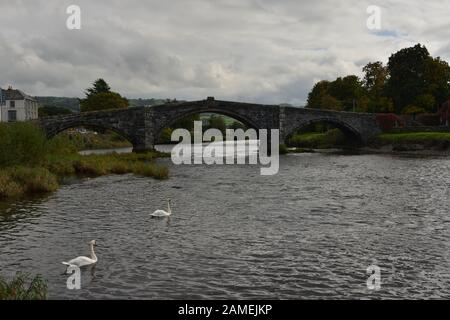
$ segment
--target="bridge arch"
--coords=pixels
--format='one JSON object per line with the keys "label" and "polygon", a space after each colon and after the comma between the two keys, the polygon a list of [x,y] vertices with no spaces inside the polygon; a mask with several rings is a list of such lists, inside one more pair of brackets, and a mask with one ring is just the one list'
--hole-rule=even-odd
{"label": "bridge arch", "polygon": [[53,126],[44,126],[47,138],[51,139],[55,137],[59,134],[69,129],[77,128],[82,127],[90,129],[98,130],[108,130],[117,134],[126,140],[134,146],[139,143],[133,136],[129,134],[125,131],[120,129],[113,125],[106,125],[101,123],[79,120],[70,121],[66,121]]}
{"label": "bridge arch", "polygon": [[233,112],[229,110],[220,108],[210,108],[206,109],[199,107],[201,108],[196,108],[190,109],[186,111],[179,112],[170,117],[162,124],[158,128],[155,132],[155,137],[159,137],[164,129],[170,127],[178,121],[197,114],[208,113],[226,116],[238,121],[245,125],[246,127],[254,129],[258,132],[259,129],[261,129],[259,125],[254,121],[248,117],[237,112]]}
{"label": "bridge arch", "polygon": [[335,118],[327,117],[317,117],[319,118],[311,119],[306,121],[302,121],[292,126],[290,130],[286,133],[285,138],[285,143],[288,143],[288,139],[294,134],[302,129],[306,128],[314,124],[319,123],[331,124],[333,126],[339,129],[344,135],[346,137],[351,141],[358,145],[362,145],[364,140],[360,132],[347,122]]}

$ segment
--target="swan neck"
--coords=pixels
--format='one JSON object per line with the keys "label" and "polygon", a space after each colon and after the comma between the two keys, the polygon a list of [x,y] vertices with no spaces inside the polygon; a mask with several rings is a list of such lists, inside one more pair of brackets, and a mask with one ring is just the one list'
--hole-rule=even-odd
{"label": "swan neck", "polygon": [[168,201],[168,213],[171,213],[170,201]]}
{"label": "swan neck", "polygon": [[91,251],[91,259],[95,261],[97,261],[97,257],[94,251],[94,245],[92,244],[90,245]]}

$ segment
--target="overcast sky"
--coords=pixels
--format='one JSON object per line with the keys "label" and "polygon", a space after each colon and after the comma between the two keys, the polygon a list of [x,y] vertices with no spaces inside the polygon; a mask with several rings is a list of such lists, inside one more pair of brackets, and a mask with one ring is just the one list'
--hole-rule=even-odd
{"label": "overcast sky", "polygon": [[[158,1],[126,0],[91,1],[85,0],[0,0],[0,86],[12,85],[32,95],[83,96],[83,91],[97,78],[102,77],[117,91],[128,97],[159,98],[172,98],[194,100],[214,96],[218,99],[265,103],[289,103],[300,105],[305,103],[309,90],[316,81],[349,74],[361,75],[361,69],[369,61],[387,61],[391,53],[419,42],[426,45],[432,55],[450,60],[450,0],[421,1],[417,0],[373,1],[349,0],[345,1],[327,0],[162,0]],[[365,26],[368,15],[366,10],[369,5],[381,6],[382,30],[372,31]],[[68,30],[66,9],[71,3],[81,7],[81,30]]]}

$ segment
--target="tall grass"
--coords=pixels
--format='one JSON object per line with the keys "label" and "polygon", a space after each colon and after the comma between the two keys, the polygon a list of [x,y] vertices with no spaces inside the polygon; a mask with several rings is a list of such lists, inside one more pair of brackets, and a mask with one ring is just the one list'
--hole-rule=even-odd
{"label": "tall grass", "polygon": [[19,166],[16,167],[12,167],[0,170],[0,199],[5,198],[12,198],[27,194],[45,193],[55,191],[59,188],[58,178],[47,169],[40,167],[31,168]]}
{"label": "tall grass", "polygon": [[26,123],[17,122],[15,123],[0,123],[0,166],[25,165],[33,165],[41,163],[45,158],[48,146],[46,137],[37,125]]}
{"label": "tall grass", "polygon": [[7,281],[0,277],[0,300],[47,300],[47,283],[39,276],[35,276],[32,280],[28,274],[18,273],[11,281]]}
{"label": "tall grass", "polygon": [[56,191],[59,185],[58,181],[62,178],[70,175],[89,176],[99,176],[109,174],[118,174],[133,173],[139,175],[163,179],[169,177],[167,168],[154,164],[154,159],[168,155],[154,151],[143,153],[92,155],[83,156],[77,153],[77,147],[73,145],[66,135],[60,135],[48,141],[41,130],[37,125],[29,123],[13,123],[11,124],[0,124],[0,199],[18,197],[23,195]]}

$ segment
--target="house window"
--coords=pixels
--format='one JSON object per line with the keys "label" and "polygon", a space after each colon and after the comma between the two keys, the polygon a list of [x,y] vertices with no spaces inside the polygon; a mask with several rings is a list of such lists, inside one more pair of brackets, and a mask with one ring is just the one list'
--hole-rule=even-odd
{"label": "house window", "polygon": [[15,110],[8,110],[8,121],[11,122],[15,122],[17,119],[17,111]]}
{"label": "house window", "polygon": [[10,101],[10,106],[11,108],[15,108],[15,101]]}

